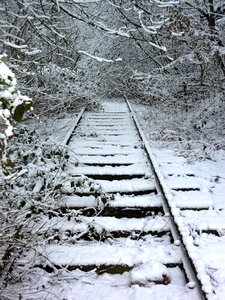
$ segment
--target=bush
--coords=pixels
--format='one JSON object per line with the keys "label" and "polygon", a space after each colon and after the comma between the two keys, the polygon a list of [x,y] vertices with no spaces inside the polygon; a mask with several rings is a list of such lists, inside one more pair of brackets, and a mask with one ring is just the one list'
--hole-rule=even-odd
{"label": "bush", "polygon": [[26,96],[21,95],[20,91],[16,89],[16,79],[14,74],[6,64],[5,64],[7,57],[4,53],[3,55],[0,55],[0,158],[1,162],[6,162],[6,153],[7,139],[13,135],[13,126],[16,122],[20,122],[25,112],[32,109],[32,100]]}

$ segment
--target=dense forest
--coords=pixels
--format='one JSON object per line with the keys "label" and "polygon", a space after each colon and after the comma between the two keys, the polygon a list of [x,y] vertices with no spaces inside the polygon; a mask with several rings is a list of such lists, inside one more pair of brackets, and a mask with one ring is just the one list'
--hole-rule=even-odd
{"label": "dense forest", "polygon": [[[35,111],[44,111],[48,106],[48,111],[59,111],[69,107],[73,108],[79,100],[96,101],[104,97],[119,97],[125,94],[130,97],[151,105],[178,106],[188,113],[201,105],[193,125],[195,130],[199,130],[212,120],[222,121],[223,109],[225,63],[224,58],[224,12],[225,8],[222,0],[191,1],[58,1],[3,1],[1,9],[1,45],[2,53],[8,54],[8,65],[15,73],[19,83],[21,91],[33,99]],[[219,122],[216,127],[223,127]]]}
{"label": "dense forest", "polygon": [[2,0],[0,10],[0,147],[1,167],[0,171],[1,225],[0,244],[1,242],[0,284],[4,289],[4,300],[10,294],[6,284],[24,281],[27,275],[20,267],[17,260],[23,252],[41,242],[40,237],[31,231],[40,213],[51,211],[54,198],[60,198],[61,182],[70,180],[59,171],[68,159],[66,147],[41,140],[36,129],[45,126],[46,118],[59,119],[66,115],[72,117],[85,104],[98,107],[103,99],[126,97],[146,106],[146,118],[156,119],[159,113],[165,117],[168,130],[162,125],[162,131],[151,138],[181,141],[183,149],[192,149],[194,140],[200,149],[198,159],[213,159],[212,151],[225,150],[225,106],[225,0],[34,0]]}

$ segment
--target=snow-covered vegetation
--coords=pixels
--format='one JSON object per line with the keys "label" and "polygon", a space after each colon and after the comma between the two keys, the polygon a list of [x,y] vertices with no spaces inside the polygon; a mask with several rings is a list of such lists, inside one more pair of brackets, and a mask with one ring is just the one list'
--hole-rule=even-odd
{"label": "snow-covered vegetation", "polygon": [[[147,137],[158,147],[169,148],[186,158],[188,163],[205,162],[216,163],[224,159],[225,143],[225,4],[223,0],[180,0],[176,1],[164,0],[141,1],[125,0],[81,0],[77,1],[71,0],[2,0],[0,10],[0,207],[0,288],[3,287],[3,299],[12,299],[11,286],[19,287],[18,297],[23,300],[23,293],[29,289],[29,281],[39,289],[38,276],[44,276],[42,283],[51,295],[51,279],[55,284],[57,275],[61,272],[63,285],[67,285],[67,270],[54,270],[53,274],[37,273],[32,263],[24,270],[20,261],[27,250],[36,249],[51,241],[58,242],[58,235],[49,231],[45,236],[37,224],[41,219],[46,220],[59,217],[56,207],[60,207],[62,194],[76,191],[91,191],[95,193],[94,202],[104,207],[112,199],[92,180],[84,176],[72,177],[63,171],[69,157],[68,149],[75,165],[82,169],[82,162],[77,161],[63,140],[80,108],[87,104],[92,104],[91,109],[101,110],[101,100],[125,96],[134,101]],[[74,271],[74,276],[85,281],[85,276],[82,272]],[[87,227],[93,235],[99,235],[98,229]],[[224,206],[215,201],[215,207],[224,212]],[[95,132],[85,132],[84,136],[92,138]],[[214,177],[219,181],[224,179],[220,171],[218,177],[213,173]],[[79,216],[70,215],[69,218],[75,218],[79,224]],[[132,273],[135,279],[139,271]],[[35,112],[29,115],[25,113],[32,110]],[[54,293],[51,299],[58,299]],[[223,200],[219,191],[219,200]],[[61,238],[67,240],[68,235]],[[103,239],[105,233],[100,233]]]}
{"label": "snow-covered vegetation", "polygon": [[2,163],[6,163],[6,154],[7,138],[13,135],[13,122],[21,121],[24,113],[32,109],[32,103],[31,99],[26,96],[21,95],[20,91],[16,90],[16,79],[14,74],[8,67],[4,62],[7,56],[5,55],[0,55],[0,127],[0,159]]}

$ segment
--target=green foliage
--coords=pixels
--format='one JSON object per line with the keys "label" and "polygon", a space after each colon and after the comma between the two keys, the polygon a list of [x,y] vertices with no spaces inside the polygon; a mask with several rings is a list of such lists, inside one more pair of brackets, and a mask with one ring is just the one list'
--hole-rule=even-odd
{"label": "green foliage", "polygon": [[13,133],[13,125],[17,122],[21,121],[25,112],[32,110],[32,100],[26,96],[22,96],[16,88],[16,79],[14,74],[8,67],[5,63],[7,59],[7,55],[0,55],[0,159],[2,164],[10,166],[7,162],[6,152],[7,140]]}
{"label": "green foliage", "polygon": [[22,120],[24,113],[31,110],[32,106],[32,102],[30,101],[24,101],[24,102],[17,106],[14,111],[13,115],[13,119],[17,122],[20,122]]}

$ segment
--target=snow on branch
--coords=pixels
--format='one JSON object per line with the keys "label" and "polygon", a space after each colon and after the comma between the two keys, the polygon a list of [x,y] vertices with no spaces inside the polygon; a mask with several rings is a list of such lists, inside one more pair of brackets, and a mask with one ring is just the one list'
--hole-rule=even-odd
{"label": "snow on branch", "polygon": [[143,29],[147,32],[151,34],[157,34],[157,28],[158,30],[157,26],[151,26],[151,30],[150,28],[145,26],[142,20],[142,17],[143,11],[139,10],[138,14],[140,23]]}
{"label": "snow on branch", "polygon": [[103,1],[101,0],[73,0],[74,3],[79,3],[77,4],[82,3],[80,4],[87,3],[94,3]]}
{"label": "snow on branch", "polygon": [[152,24],[156,24],[153,26],[158,26],[159,28],[168,21],[169,21],[169,18],[164,19],[160,21],[154,21],[151,17],[150,19],[152,23]]}
{"label": "snow on branch", "polygon": [[2,42],[4,43],[4,45],[17,49],[23,49],[29,47],[26,45],[19,45],[6,41]]}
{"label": "snow on branch", "polygon": [[163,46],[160,46],[152,42],[149,42],[150,45],[164,52],[167,52],[167,48]]}
{"label": "snow on branch", "polygon": [[171,35],[177,37],[182,37],[184,35],[184,31],[180,32],[171,32]]}
{"label": "snow on branch", "polygon": [[26,54],[27,55],[31,55],[29,56],[35,55],[42,52],[40,49],[36,49],[36,48],[28,50],[27,48],[29,47],[26,45],[18,45],[11,42],[6,41],[2,42],[5,43],[3,44],[12,48],[21,50],[21,52]]}
{"label": "snow on branch", "polygon": [[78,53],[83,54],[99,62],[113,63],[116,62],[122,61],[122,58],[118,58],[115,60],[107,59],[100,57],[92,55],[84,51],[80,50],[79,49]]}
{"label": "snow on branch", "polygon": [[162,8],[165,7],[165,8],[167,7],[171,7],[175,5],[178,5],[179,3],[179,1],[166,1],[168,2],[158,0],[154,0],[154,2],[157,6]]}
{"label": "snow on branch", "polygon": [[24,52],[26,55],[33,56],[37,54],[42,53],[43,52],[39,49],[34,49],[30,51],[26,51]]}
{"label": "snow on branch", "polygon": [[107,1],[111,6],[121,9],[123,9],[125,11],[130,11],[133,9],[130,7],[126,7],[128,8],[124,7],[122,8],[122,5],[117,4],[112,2],[113,1],[108,0]]}
{"label": "snow on branch", "polygon": [[120,29],[119,30],[111,29],[107,27],[106,26],[106,25],[100,22],[95,22],[95,26],[96,26],[110,34],[115,35],[121,36],[124,37],[130,38],[130,35],[126,32],[125,32]]}

